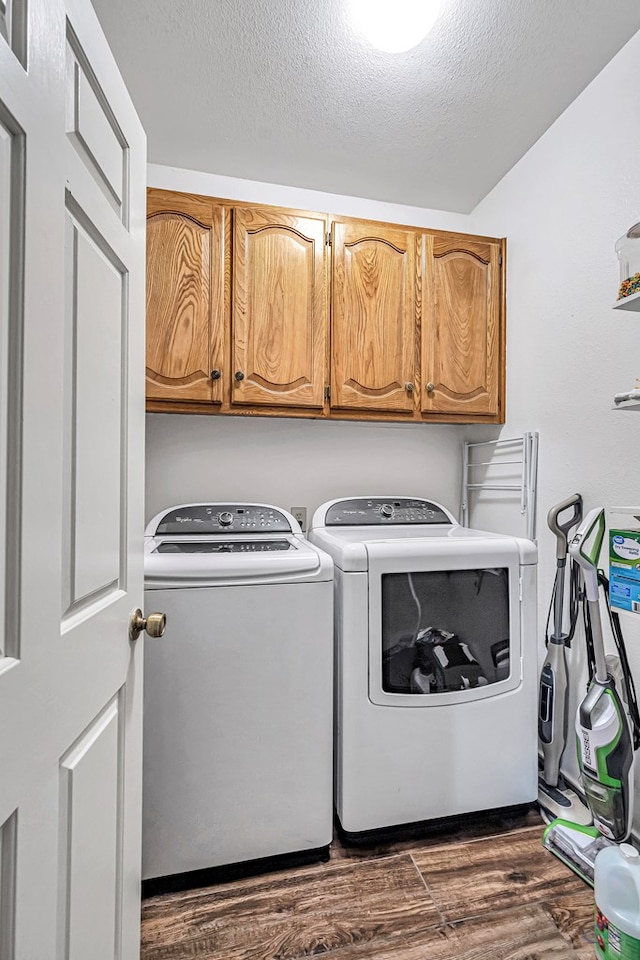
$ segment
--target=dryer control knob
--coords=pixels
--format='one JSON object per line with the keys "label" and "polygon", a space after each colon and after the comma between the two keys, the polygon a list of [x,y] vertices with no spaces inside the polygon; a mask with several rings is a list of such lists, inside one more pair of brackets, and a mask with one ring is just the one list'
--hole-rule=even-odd
{"label": "dryer control knob", "polygon": [[388,518],[392,517],[394,513],[394,507],[390,504],[383,504],[380,509],[381,515]]}
{"label": "dryer control knob", "polygon": [[225,526],[230,525],[233,521],[233,514],[228,511],[220,513],[218,518],[220,525]]}

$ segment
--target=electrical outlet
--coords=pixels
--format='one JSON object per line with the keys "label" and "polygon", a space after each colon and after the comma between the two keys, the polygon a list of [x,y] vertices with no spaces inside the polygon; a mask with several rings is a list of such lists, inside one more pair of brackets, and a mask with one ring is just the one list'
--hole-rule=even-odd
{"label": "electrical outlet", "polygon": [[306,530],[307,520],[307,508],[303,506],[304,507],[291,507],[290,512],[300,525],[303,532],[307,531]]}

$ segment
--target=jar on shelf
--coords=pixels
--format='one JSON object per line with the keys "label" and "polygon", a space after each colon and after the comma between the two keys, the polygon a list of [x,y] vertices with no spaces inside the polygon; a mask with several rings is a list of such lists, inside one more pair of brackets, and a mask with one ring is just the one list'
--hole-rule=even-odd
{"label": "jar on shelf", "polygon": [[620,286],[618,296],[618,300],[640,293],[640,221],[633,226],[617,241],[615,248],[620,264]]}

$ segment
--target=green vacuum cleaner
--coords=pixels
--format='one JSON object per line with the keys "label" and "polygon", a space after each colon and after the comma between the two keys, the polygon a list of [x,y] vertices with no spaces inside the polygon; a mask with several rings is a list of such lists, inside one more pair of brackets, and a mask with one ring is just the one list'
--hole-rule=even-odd
{"label": "green vacuum cleaner", "polygon": [[591,510],[569,544],[569,554],[582,569],[585,592],[584,614],[589,678],[587,694],[579,706],[575,724],[579,765],[587,802],[593,817],[594,827],[579,825],[563,819],[555,820],[545,830],[543,843],[588,882],[593,884],[593,860],[604,844],[623,842],[630,835],[633,812],[633,782],[634,754],[640,744],[640,718],[635,690],[617,614],[608,606],[611,627],[621,666],[620,691],[607,666],[599,604],[600,586],[608,586],[606,577],[598,571],[597,563],[605,531],[604,509]]}
{"label": "green vacuum cleaner", "polygon": [[[590,665],[590,684],[588,692],[578,709],[576,720],[579,760],[584,788],[595,825],[604,836],[616,842],[623,842],[629,835],[632,824],[634,747],[630,717],[613,680],[607,670],[599,600],[600,587],[597,563],[605,531],[604,510],[595,509],[590,512],[572,540],[568,551],[582,569],[587,602],[587,641]],[[633,682],[629,673],[625,682]]]}

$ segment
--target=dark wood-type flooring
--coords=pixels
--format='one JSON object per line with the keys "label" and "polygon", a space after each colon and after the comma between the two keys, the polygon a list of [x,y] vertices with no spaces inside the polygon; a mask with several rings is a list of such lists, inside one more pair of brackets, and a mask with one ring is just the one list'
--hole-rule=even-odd
{"label": "dark wood-type flooring", "polygon": [[346,847],[336,839],[329,863],[302,867],[204,888],[150,898],[143,903],[142,930],[142,960],[300,960],[319,957],[328,960],[518,960],[590,960],[594,955],[592,936],[593,891],[541,847],[542,826],[536,813],[518,816],[485,815],[429,835],[365,848]]}

